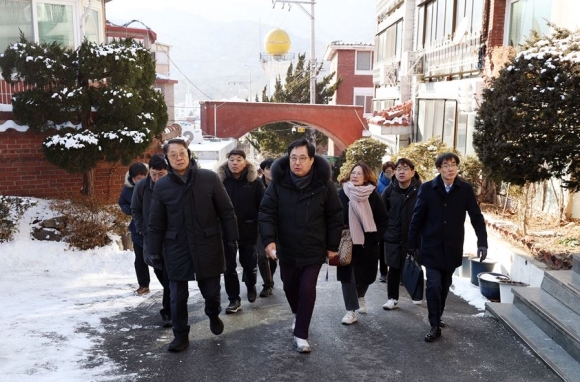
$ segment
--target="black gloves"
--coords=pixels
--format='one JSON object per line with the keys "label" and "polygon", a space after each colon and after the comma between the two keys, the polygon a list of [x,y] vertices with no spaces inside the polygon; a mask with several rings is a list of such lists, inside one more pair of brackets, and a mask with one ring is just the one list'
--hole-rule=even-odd
{"label": "black gloves", "polygon": [[161,270],[163,262],[161,256],[158,254],[149,254],[149,258],[151,262],[153,267]]}
{"label": "black gloves", "polygon": [[230,241],[226,242],[226,249],[229,254],[236,254],[238,249],[238,246],[236,241]]}
{"label": "black gloves", "polygon": [[408,249],[407,253],[408,255],[413,257],[416,262],[420,264],[421,262],[421,257],[420,250],[416,249]]}
{"label": "black gloves", "polygon": [[485,247],[478,247],[477,254],[477,255],[480,259],[480,262],[482,262],[486,259],[487,255],[487,248]]}

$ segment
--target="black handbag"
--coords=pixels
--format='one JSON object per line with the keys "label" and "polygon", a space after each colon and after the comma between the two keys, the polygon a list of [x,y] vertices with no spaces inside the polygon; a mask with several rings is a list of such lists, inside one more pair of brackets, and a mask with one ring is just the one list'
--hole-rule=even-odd
{"label": "black handbag", "polygon": [[423,299],[423,295],[424,277],[423,271],[421,267],[415,260],[412,256],[406,254],[406,258],[401,276],[403,284],[411,297],[415,301],[419,301]]}

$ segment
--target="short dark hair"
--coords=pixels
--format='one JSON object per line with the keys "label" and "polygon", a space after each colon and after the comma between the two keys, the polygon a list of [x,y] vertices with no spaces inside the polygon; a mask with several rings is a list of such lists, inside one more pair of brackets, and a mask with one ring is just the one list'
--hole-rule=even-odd
{"label": "short dark hair", "polygon": [[396,163],[395,165],[395,169],[400,165],[404,165],[408,166],[412,171],[413,169],[414,171],[415,167],[412,161],[406,158],[399,158]]}
{"label": "short dark hair", "polygon": [[234,149],[230,151],[226,156],[229,160],[229,157],[233,155],[237,155],[242,156],[245,160],[246,158],[246,154],[243,150],[239,149]]}
{"label": "short dark hair", "polygon": [[435,164],[437,168],[438,168],[442,167],[443,161],[449,161],[453,158],[458,166],[460,162],[460,161],[459,157],[455,154],[451,152],[446,152],[441,154],[436,158]]}
{"label": "short dark hair", "polygon": [[311,158],[315,156],[315,149],[314,145],[309,142],[306,138],[302,138],[291,143],[288,148],[288,155],[290,155],[291,151],[297,147],[306,146],[308,155]]}
{"label": "short dark hair", "polygon": [[182,146],[188,150],[188,153],[190,153],[190,151],[187,143],[186,140],[185,140],[181,138],[175,138],[166,142],[163,146],[163,151],[166,156],[169,148],[169,145],[173,144],[177,144]]}
{"label": "short dark hair", "polygon": [[263,171],[265,169],[269,169],[272,165],[274,163],[274,159],[272,158],[268,158],[264,160],[260,163],[260,167]]}
{"label": "short dark hair", "polygon": [[388,167],[393,168],[391,169],[395,170],[396,166],[394,162],[390,161],[386,161],[388,162],[383,163],[382,168],[383,173]]}
{"label": "short dark hair", "polygon": [[150,169],[159,170],[167,169],[167,164],[164,157],[160,154],[153,154],[149,161],[149,167]]}
{"label": "short dark hair", "polygon": [[129,168],[129,176],[130,178],[134,178],[138,176],[138,175],[142,175],[147,176],[148,172],[147,166],[141,162],[137,162],[132,164]]}

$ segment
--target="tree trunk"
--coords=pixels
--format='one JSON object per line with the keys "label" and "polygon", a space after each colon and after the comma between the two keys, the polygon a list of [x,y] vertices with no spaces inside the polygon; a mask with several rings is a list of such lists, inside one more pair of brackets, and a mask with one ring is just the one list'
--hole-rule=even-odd
{"label": "tree trunk", "polygon": [[93,168],[84,173],[83,174],[83,185],[81,190],[81,194],[87,196],[91,196],[91,197],[95,195],[94,185],[95,181],[95,169]]}

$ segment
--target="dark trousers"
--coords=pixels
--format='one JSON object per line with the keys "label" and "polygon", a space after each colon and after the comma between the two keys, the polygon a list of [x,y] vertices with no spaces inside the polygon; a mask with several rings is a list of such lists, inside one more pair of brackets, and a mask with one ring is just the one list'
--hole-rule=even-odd
{"label": "dark trousers", "polygon": [[452,281],[453,270],[449,271],[437,270],[439,269],[426,268],[426,274],[427,278],[426,287],[426,296],[428,312],[428,317],[431,327],[438,327],[445,307],[445,303]]}
{"label": "dark trousers", "polygon": [[[240,245],[238,249],[240,263],[243,269],[243,280],[248,288],[255,285],[257,280],[257,262],[256,245]],[[225,258],[226,262],[226,270],[224,273],[224,281],[226,292],[230,301],[232,302],[240,299],[240,284],[236,268],[237,268],[236,253],[230,253],[226,250]]]}
{"label": "dark trousers", "polygon": [[379,246],[380,251],[379,256],[379,269],[380,275],[386,276],[388,273],[388,267],[385,260],[385,255],[386,257],[385,250],[385,244],[383,240],[381,240]]}
{"label": "dark trousers", "polygon": [[160,311],[160,315],[171,317],[171,310],[170,295],[169,280],[166,268],[164,264],[161,269],[153,268],[156,276],[163,288],[162,308]]}
{"label": "dark trousers", "polygon": [[348,311],[354,311],[360,308],[358,300],[359,297],[363,297],[365,296],[369,286],[368,284],[360,284],[356,282],[354,268],[351,264],[350,266],[351,270],[350,282],[341,281],[342,291],[346,309]]}
{"label": "dark trousers", "polygon": [[[188,281],[169,281],[170,296],[171,304],[171,313],[173,325],[173,333],[176,338],[183,338],[188,336],[190,331],[190,325],[188,325],[188,314],[187,301],[189,296]],[[221,311],[220,282],[220,276],[216,276],[210,278],[198,281],[198,286],[205,301],[205,314],[209,317],[217,317]]]}
{"label": "dark trousers", "polygon": [[294,332],[294,336],[303,339],[308,339],[309,329],[316,299],[316,289],[318,277],[322,264],[318,264],[302,267],[298,267],[280,262],[280,274],[283,284],[284,291],[292,312],[296,315],[296,320]]}
{"label": "dark trousers", "polygon": [[274,288],[274,282],[273,277],[275,273],[277,266],[277,261],[269,258],[266,254],[261,238],[258,238],[256,248],[258,265],[259,271],[263,281],[263,287],[266,288]]}
{"label": "dark trousers", "polygon": [[134,265],[138,283],[140,287],[149,287],[150,279],[149,266],[145,263],[143,255],[143,247],[137,244],[133,244],[135,254],[135,258]]}

